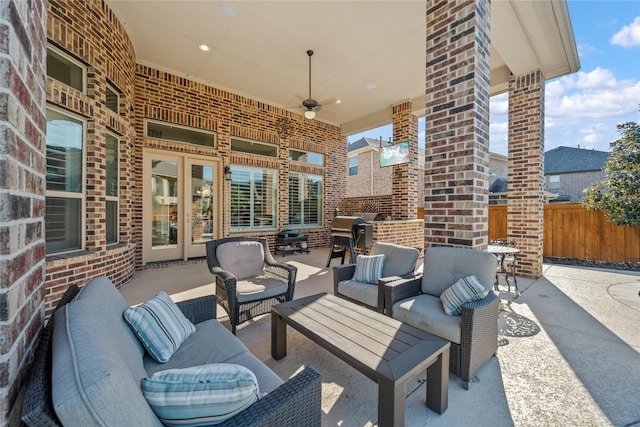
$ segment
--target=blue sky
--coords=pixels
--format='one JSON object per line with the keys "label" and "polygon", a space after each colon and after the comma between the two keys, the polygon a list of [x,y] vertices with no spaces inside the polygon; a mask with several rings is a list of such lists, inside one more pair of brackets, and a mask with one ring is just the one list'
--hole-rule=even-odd
{"label": "blue sky", "polygon": [[[619,138],[616,126],[619,122],[640,121],[640,0],[613,1],[579,0],[568,2],[571,19],[581,67],[579,71],[570,75],[547,81],[545,92],[545,151],[561,146],[579,147],[609,152],[609,142]],[[490,152],[507,155],[507,122],[508,94],[502,94],[491,98],[490,139]],[[392,133],[391,125],[348,137],[350,143],[363,136],[387,140]],[[424,145],[424,118],[419,121],[419,142]]]}

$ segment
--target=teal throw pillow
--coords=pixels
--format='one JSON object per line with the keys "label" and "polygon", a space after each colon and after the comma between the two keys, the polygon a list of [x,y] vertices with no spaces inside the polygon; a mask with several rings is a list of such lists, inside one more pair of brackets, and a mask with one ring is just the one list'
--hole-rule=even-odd
{"label": "teal throw pillow", "polygon": [[128,308],[124,313],[124,318],[153,359],[160,363],[166,363],[187,338],[191,336],[196,330],[195,326],[188,320],[177,306],[165,292],[159,292],[156,296],[137,307]]}
{"label": "teal throw pillow", "polygon": [[444,310],[447,315],[460,315],[462,312],[461,308],[463,304],[472,301],[482,299],[489,294],[489,289],[485,288],[474,274],[460,279],[441,294],[440,298],[442,302]]}
{"label": "teal throw pillow", "polygon": [[216,424],[234,416],[258,400],[259,396],[258,383],[255,375],[248,368],[235,364],[210,364],[182,369],[173,369],[157,372],[150,377],[141,380],[141,386],[143,394],[153,411],[166,426],[195,426]]}
{"label": "teal throw pillow", "polygon": [[358,255],[356,262],[356,268],[352,280],[364,283],[377,284],[382,274],[385,258],[384,253],[379,255]]}

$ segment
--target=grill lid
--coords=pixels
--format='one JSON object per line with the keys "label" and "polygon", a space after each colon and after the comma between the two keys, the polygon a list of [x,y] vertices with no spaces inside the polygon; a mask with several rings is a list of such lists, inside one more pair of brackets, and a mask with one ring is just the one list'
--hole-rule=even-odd
{"label": "grill lid", "polygon": [[361,224],[366,222],[361,217],[353,216],[335,216],[332,222],[331,229],[332,232],[345,232],[352,233],[355,225]]}

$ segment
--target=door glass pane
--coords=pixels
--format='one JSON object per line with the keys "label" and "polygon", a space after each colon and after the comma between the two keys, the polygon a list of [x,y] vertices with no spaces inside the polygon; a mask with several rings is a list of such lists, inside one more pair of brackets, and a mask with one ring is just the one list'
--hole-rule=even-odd
{"label": "door glass pane", "polygon": [[192,244],[204,244],[204,241],[213,239],[213,167],[200,165],[192,165],[191,170],[191,192],[192,196],[191,205],[191,228]]}
{"label": "door glass pane", "polygon": [[178,209],[178,201],[179,193],[178,180],[178,163],[168,161],[152,160],[152,189],[151,193],[152,201],[152,249],[160,249],[169,247],[176,248],[179,237],[179,227],[180,221]]}

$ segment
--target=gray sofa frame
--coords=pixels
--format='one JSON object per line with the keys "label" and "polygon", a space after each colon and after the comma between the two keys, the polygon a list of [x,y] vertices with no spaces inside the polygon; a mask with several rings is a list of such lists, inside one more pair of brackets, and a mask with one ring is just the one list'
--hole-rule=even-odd
{"label": "gray sofa frame", "polygon": [[[303,426],[321,426],[321,375],[310,366],[306,366],[304,370],[237,415],[215,426],[268,426],[273,427],[288,426],[292,427]],[[51,389],[53,313],[45,327],[35,351],[33,360],[25,388],[25,399],[23,407],[22,421],[29,426],[57,427],[61,424],[53,408]],[[216,296],[207,296],[176,303],[188,319],[195,324],[207,320],[216,318]],[[72,285],[67,290],[54,311],[60,308],[72,300],[78,292],[78,286]]]}

